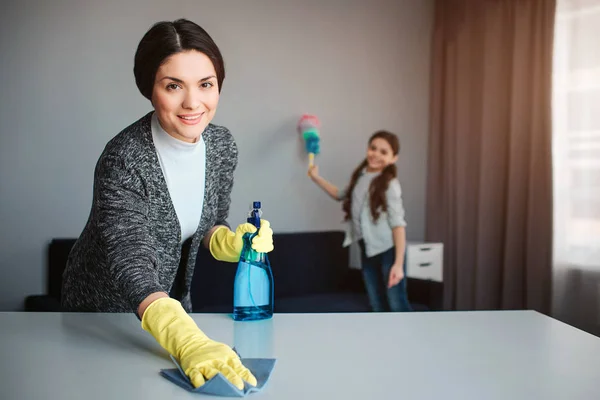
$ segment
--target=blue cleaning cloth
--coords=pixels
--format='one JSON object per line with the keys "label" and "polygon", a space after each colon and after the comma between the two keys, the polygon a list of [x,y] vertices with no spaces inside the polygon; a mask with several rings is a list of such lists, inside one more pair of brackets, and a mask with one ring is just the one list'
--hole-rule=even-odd
{"label": "blue cleaning cloth", "polygon": [[244,389],[240,390],[232,384],[220,373],[215,376],[198,388],[194,388],[189,379],[185,374],[173,356],[171,358],[177,367],[173,369],[165,369],[161,370],[161,375],[181,387],[191,392],[227,397],[243,397],[253,392],[261,391],[270,377],[276,361],[276,359],[260,358],[241,358],[243,365],[250,370],[257,380],[257,385],[255,388],[244,381]]}

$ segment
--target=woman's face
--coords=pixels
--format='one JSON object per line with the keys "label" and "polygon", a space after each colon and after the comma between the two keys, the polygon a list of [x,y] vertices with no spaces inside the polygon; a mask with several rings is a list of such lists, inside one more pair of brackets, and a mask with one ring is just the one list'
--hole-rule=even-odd
{"label": "woman's face", "polygon": [[156,74],[152,97],[152,103],[162,128],[169,134],[177,139],[192,143],[196,142],[212,119],[216,111],[219,99],[219,91],[215,69],[210,59],[204,54],[194,50],[176,53],[160,66]]}
{"label": "woman's face", "polygon": [[388,141],[382,138],[374,138],[369,144],[367,151],[367,170],[371,172],[381,171],[387,166],[396,162],[398,158],[397,155],[393,155],[393,150]]}

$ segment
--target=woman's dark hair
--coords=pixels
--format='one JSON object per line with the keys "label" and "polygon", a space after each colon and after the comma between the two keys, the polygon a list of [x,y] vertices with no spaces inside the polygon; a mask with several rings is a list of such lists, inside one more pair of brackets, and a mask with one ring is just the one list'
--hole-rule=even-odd
{"label": "woman's dark hair", "polygon": [[223,81],[225,77],[224,61],[218,47],[207,32],[197,24],[185,19],[179,19],[173,22],[167,21],[159,22],[153,25],[140,41],[134,58],[134,73],[137,86],[143,96],[151,100],[152,93],[157,70],[170,56],[183,51],[195,50],[205,54],[212,62],[216,72],[219,93],[221,90]]}
{"label": "woman's dark hair", "polygon": [[[370,210],[374,221],[377,221],[382,211],[386,212],[388,207],[386,193],[390,181],[397,176],[397,168],[395,164],[391,164],[384,168],[380,175],[374,178],[369,187],[370,205]],[[352,199],[352,193],[361,174],[363,169],[368,165],[366,157],[353,172],[343,204],[342,208],[345,213],[345,219],[348,220],[351,218]],[[391,146],[394,156],[398,154],[400,150],[400,145],[398,137],[394,134],[387,131],[382,130],[374,133],[370,138],[368,143],[371,144],[374,139],[380,138],[386,140]]]}

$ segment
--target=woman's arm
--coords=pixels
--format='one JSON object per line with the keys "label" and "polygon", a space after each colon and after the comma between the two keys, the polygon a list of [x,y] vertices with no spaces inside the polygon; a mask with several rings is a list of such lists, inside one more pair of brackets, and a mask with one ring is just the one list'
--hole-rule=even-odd
{"label": "woman's arm", "polygon": [[[237,146],[229,131],[225,130],[221,138],[227,141],[224,150],[220,152],[221,157],[219,170],[218,195],[219,199],[216,212],[216,224],[204,235],[203,244],[210,252],[215,259],[228,262],[238,262],[243,246],[243,237],[245,233],[254,233],[257,229],[252,224],[246,223],[239,224],[233,232],[227,222],[231,200],[231,194],[233,186],[234,174],[238,160],[238,153]],[[269,252],[273,250],[273,232],[268,221],[263,219],[257,236],[252,239],[252,247],[258,252]]]}
{"label": "woman's arm", "polygon": [[226,225],[214,225],[216,226],[212,227],[204,237],[203,240],[203,244],[208,250],[210,247],[210,241],[212,237],[212,236],[217,229],[224,226],[228,228],[228,226]]}
{"label": "woman's arm", "polygon": [[313,181],[333,199],[339,201],[343,198],[343,195],[337,187],[319,175],[318,166],[314,165],[309,170],[309,175]]}
{"label": "woman's arm", "polygon": [[131,310],[139,316],[143,329],[151,334],[159,344],[178,360],[183,370],[195,387],[202,385],[219,372],[240,390],[244,389],[244,381],[256,386],[256,379],[247,368],[243,366],[239,357],[228,345],[211,340],[197,325],[178,300],[170,298],[160,283],[157,269],[158,263],[155,240],[150,233],[150,226],[146,184],[138,168],[118,154],[105,154],[100,160],[96,169],[94,185],[94,212],[98,222],[95,228],[99,233],[101,249],[106,255],[109,272],[118,294],[128,302]]}
{"label": "woman's arm", "polygon": [[161,298],[169,297],[169,295],[165,292],[156,292],[151,294],[143,300],[140,304],[138,308],[137,313],[141,321],[143,318],[143,316],[146,310],[151,303]]}
{"label": "woman's arm", "polygon": [[126,299],[132,312],[137,312],[141,303],[150,296],[164,291],[157,273],[157,262],[154,246],[154,241],[151,236],[148,218],[148,207],[145,185],[139,171],[119,155],[110,153],[101,156],[95,172],[94,211],[97,223],[96,227],[107,262],[108,271],[120,296]]}
{"label": "woman's arm", "polygon": [[231,200],[231,196],[234,180],[234,175],[238,162],[238,149],[235,141],[229,130],[225,130],[222,136],[228,140],[227,150],[220,153],[221,155],[225,154],[225,158],[221,163],[218,176],[219,182],[219,191],[218,195],[219,199],[217,207],[216,223],[205,235],[202,242],[205,248],[210,249],[210,242],[214,233],[220,228],[224,227],[231,229],[227,221],[229,215]]}
{"label": "woman's arm", "polygon": [[[215,228],[220,225],[223,225],[231,228],[227,221],[229,215],[231,202],[231,197],[234,181],[234,174],[238,164],[238,149],[235,141],[229,130],[225,130],[221,135],[227,142],[222,151],[218,154],[222,159],[219,170],[219,185],[218,200]],[[212,236],[207,234],[206,236]]]}

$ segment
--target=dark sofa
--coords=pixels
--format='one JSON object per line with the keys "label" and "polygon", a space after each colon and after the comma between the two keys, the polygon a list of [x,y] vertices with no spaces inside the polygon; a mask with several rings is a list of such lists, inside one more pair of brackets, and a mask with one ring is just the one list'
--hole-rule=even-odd
{"label": "dark sofa", "polygon": [[[275,312],[284,313],[357,312],[366,312],[370,310],[360,271],[348,269],[348,249],[341,246],[343,239],[343,232],[337,231],[320,232],[282,233],[274,235],[275,250],[269,255],[275,282]],[[194,312],[207,313],[215,312],[228,313],[232,311],[233,283],[237,265],[214,260],[208,251],[201,246],[198,256],[192,286],[192,303]],[[25,300],[25,311],[61,311],[60,304],[61,280],[68,254],[76,239],[53,239],[48,246],[47,281],[47,294],[28,296]],[[408,279],[409,299],[416,311],[441,309],[441,285],[432,282]]]}

